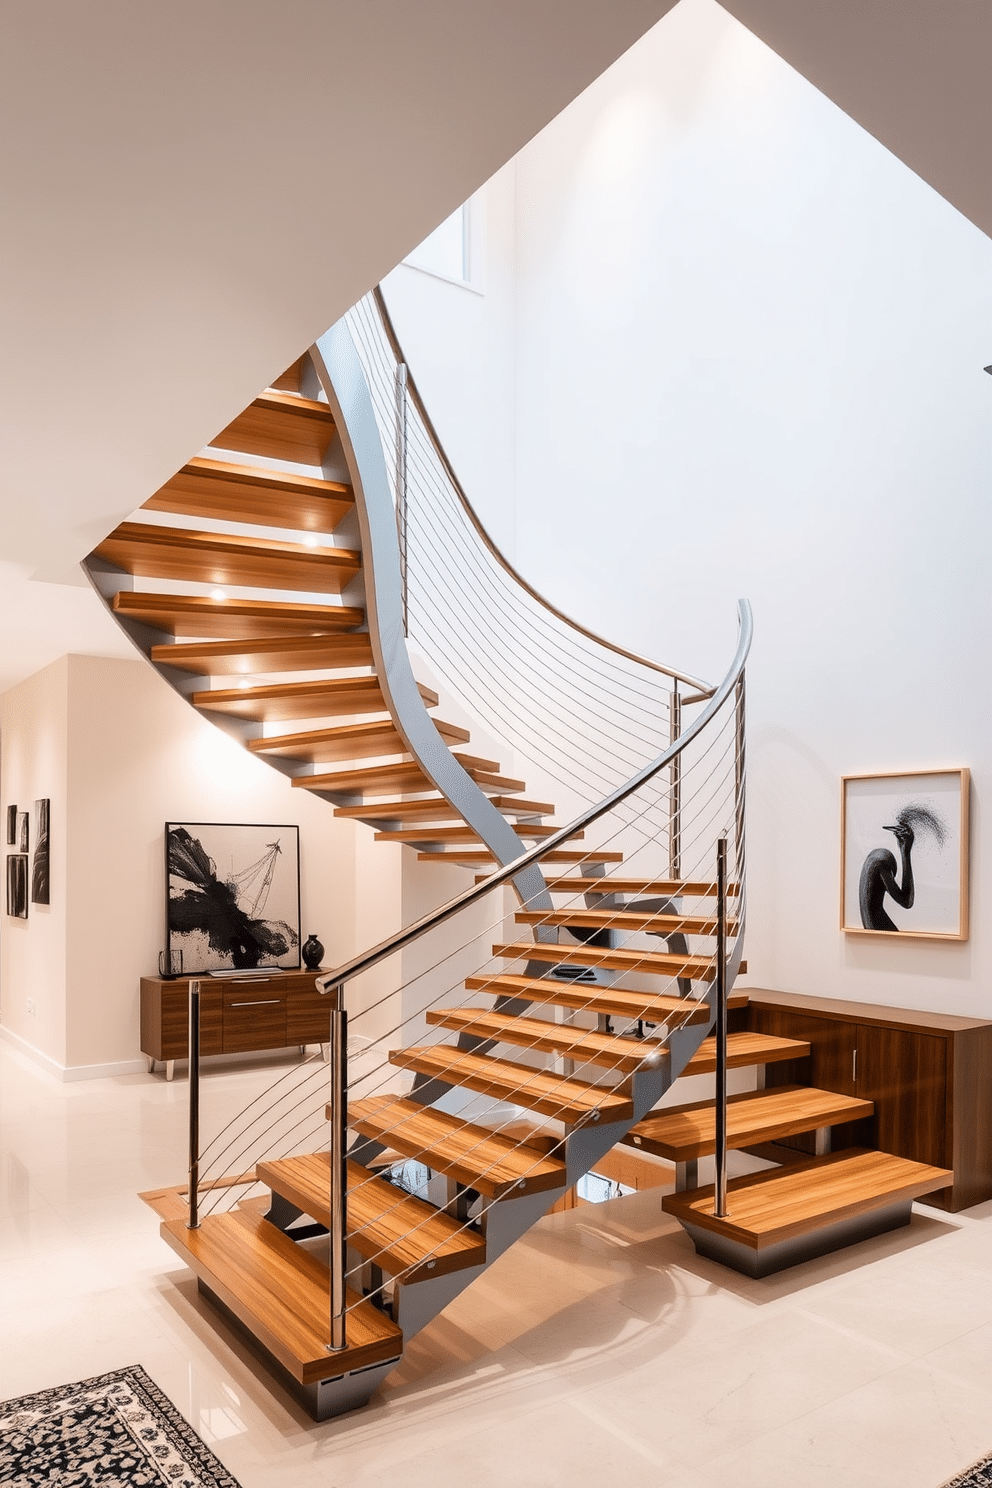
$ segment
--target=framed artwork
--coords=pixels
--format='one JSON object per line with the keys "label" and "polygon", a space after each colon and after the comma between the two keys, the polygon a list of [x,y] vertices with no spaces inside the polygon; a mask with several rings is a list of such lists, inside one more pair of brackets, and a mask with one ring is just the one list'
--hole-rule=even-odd
{"label": "framed artwork", "polygon": [[41,798],[34,802],[35,820],[35,844],[32,863],[31,884],[31,898],[34,903],[48,905],[50,900],[49,847],[50,798]]}
{"label": "framed artwork", "polygon": [[295,825],[257,825],[202,823],[166,823],[167,950],[182,952],[183,975],[274,967],[298,970],[300,961],[299,830]]}
{"label": "framed artwork", "polygon": [[7,806],[6,827],[6,841],[8,846],[16,846],[17,840],[17,824],[18,810],[16,804],[12,804]]}
{"label": "framed artwork", "polygon": [[29,853],[30,837],[30,817],[27,811],[21,812],[17,813],[17,846],[19,853],[25,854]]}
{"label": "framed artwork", "polygon": [[841,927],[847,933],[963,941],[968,937],[968,825],[969,770],[960,769],[849,776],[842,778]]}
{"label": "framed artwork", "polygon": [[28,919],[28,856],[23,854],[7,854],[6,911],[8,916]]}

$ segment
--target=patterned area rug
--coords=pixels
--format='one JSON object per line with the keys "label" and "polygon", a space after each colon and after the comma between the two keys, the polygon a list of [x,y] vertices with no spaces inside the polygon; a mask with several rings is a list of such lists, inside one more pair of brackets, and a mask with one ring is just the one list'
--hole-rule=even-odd
{"label": "patterned area rug", "polygon": [[0,1484],[23,1488],[57,1484],[59,1488],[133,1488],[240,1488],[234,1479],[140,1366],[130,1366],[101,1376],[0,1403]]}
{"label": "patterned area rug", "polygon": [[965,1472],[944,1485],[943,1488],[992,1488],[992,1455],[974,1464]]}

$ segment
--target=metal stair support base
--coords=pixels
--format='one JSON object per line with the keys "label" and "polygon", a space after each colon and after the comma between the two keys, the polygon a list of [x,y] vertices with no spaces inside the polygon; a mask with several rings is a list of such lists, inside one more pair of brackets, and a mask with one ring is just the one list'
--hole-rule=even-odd
{"label": "metal stair support base", "polygon": [[404,1345],[427,1325],[487,1269],[488,1261],[480,1265],[411,1283],[398,1283],[395,1290],[393,1319],[403,1331]]}
{"label": "metal stair support base", "polygon": [[811,1233],[790,1238],[758,1249],[746,1244],[680,1220],[698,1254],[755,1279],[760,1279],[782,1270],[909,1224],[911,1218],[912,1200],[906,1199],[880,1209],[842,1220]]}
{"label": "metal stair support base", "polygon": [[387,1375],[401,1362],[401,1354],[391,1360],[352,1371],[333,1373],[332,1355],[328,1355],[328,1377],[309,1384],[300,1383],[264,1346],[236,1315],[202,1280],[198,1280],[198,1291],[223,1317],[229,1327],[254,1355],[262,1361],[266,1368],[301,1405],[314,1420],[323,1421],[366,1406]]}

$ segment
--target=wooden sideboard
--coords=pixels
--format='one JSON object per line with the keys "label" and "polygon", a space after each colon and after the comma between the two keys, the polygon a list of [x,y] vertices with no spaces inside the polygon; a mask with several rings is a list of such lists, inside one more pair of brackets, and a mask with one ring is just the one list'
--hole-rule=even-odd
{"label": "wooden sideboard", "polygon": [[[272,971],[240,977],[201,978],[200,1050],[203,1055],[254,1052],[328,1042],[330,1003],[316,990],[316,979],[322,971]],[[166,1062],[168,1080],[172,1078],[175,1060],[188,1058],[188,1011],[190,978],[164,979],[143,976],[140,982],[140,1048],[154,1067],[157,1060]]]}
{"label": "wooden sideboard", "polygon": [[929,1196],[927,1202],[955,1212],[992,1198],[992,1021],[754,989],[748,989],[747,1026],[756,1032],[808,1040],[812,1047],[808,1058],[767,1066],[767,1086],[798,1083],[873,1100],[876,1110],[872,1118],[834,1130],[834,1146],[863,1145],[954,1171],[954,1187]]}

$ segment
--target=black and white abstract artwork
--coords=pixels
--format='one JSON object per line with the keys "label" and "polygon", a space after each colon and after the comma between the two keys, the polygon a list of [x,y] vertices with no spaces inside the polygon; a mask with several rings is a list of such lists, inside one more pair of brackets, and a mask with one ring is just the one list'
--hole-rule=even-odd
{"label": "black and white abstract artwork", "polygon": [[28,854],[30,847],[30,817],[28,811],[18,812],[17,819],[17,846],[20,853]]}
{"label": "black and white abstract artwork", "polygon": [[184,974],[276,967],[292,969],[300,967],[299,837],[297,826],[190,823],[166,823],[167,943],[169,952],[181,951]]}
{"label": "black and white abstract artwork", "polygon": [[31,902],[42,905],[50,905],[50,873],[49,852],[50,798],[40,798],[34,803],[35,817],[35,843],[32,862],[31,887]]}
{"label": "black and white abstract artwork", "polygon": [[7,854],[6,911],[8,916],[28,919],[28,868],[29,860],[26,854]]}
{"label": "black and white abstract artwork", "polygon": [[16,846],[17,840],[17,827],[18,809],[16,804],[12,804],[7,806],[6,829],[6,841],[8,846]]}
{"label": "black and white abstract artwork", "polygon": [[964,940],[968,933],[968,770],[957,770],[849,777],[843,779],[842,928],[851,933]]}

